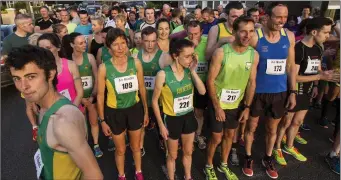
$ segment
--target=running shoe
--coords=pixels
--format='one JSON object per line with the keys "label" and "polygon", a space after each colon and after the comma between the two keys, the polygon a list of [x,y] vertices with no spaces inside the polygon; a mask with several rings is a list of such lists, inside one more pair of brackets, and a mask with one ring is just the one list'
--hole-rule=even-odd
{"label": "running shoe", "polygon": [[109,136],[108,147],[108,151],[114,151],[115,150],[115,146],[112,138],[110,137]]}
{"label": "running shoe", "polygon": [[329,122],[328,123],[328,118],[324,117],[318,121],[318,124],[324,128],[326,129],[329,127],[327,126]]}
{"label": "running shoe", "polygon": [[126,180],[126,177],[124,176],[120,176],[119,175],[118,180]]}
{"label": "running shoe", "polygon": [[148,126],[147,127],[148,130],[153,130],[155,127],[155,122],[149,122]]}
{"label": "running shoe", "polygon": [[228,168],[227,164],[222,164],[218,167],[218,171],[222,173],[224,173],[226,179],[231,180],[238,180],[238,177]]}
{"label": "running shoe", "polygon": [[98,157],[102,157],[103,153],[100,148],[99,145],[95,145],[93,148],[95,153],[95,157],[100,158]]}
{"label": "running shoe", "polygon": [[250,158],[245,158],[244,167],[242,169],[243,174],[249,177],[253,176],[253,160]]}
{"label": "running shoe", "polygon": [[136,172],[135,176],[135,180],[144,180],[144,178],[142,172]]}
{"label": "running shoe", "polygon": [[203,136],[196,135],[195,138],[194,142],[195,141],[198,145],[198,148],[201,149],[205,149],[206,147],[205,139],[207,139]]}
{"label": "running shoe", "polygon": [[331,125],[335,127],[335,122],[336,124],[335,120],[334,120],[330,122]]}
{"label": "running shoe", "polygon": [[277,179],[278,178],[278,174],[276,168],[275,170],[275,166],[273,162],[273,158],[271,156],[270,160],[267,160],[267,161],[263,159],[262,160],[262,164],[266,169],[266,173],[269,177],[273,179]]}
{"label": "running shoe", "polygon": [[334,139],[336,139],[334,137],[330,137],[329,140],[331,143],[334,143]]}
{"label": "running shoe", "polygon": [[326,163],[327,163],[332,171],[337,174],[340,174],[340,161],[339,157],[335,156],[331,158],[329,152],[325,158]]}
{"label": "running shoe", "polygon": [[298,132],[294,139],[297,143],[305,145],[306,143],[307,145],[307,141],[303,138],[301,137],[299,132]]}
{"label": "running shoe", "polygon": [[237,154],[237,150],[234,148],[232,148],[230,154],[230,161],[231,165],[238,166],[239,164],[239,159]]}
{"label": "running shoe", "polygon": [[297,149],[298,148],[293,147],[289,148],[285,145],[283,149],[283,153],[284,152],[291,155],[298,160],[303,162],[307,161],[307,158],[300,153]]}
{"label": "running shoe", "polygon": [[141,149],[141,156],[142,158],[145,154],[145,150],[143,146]]}
{"label": "running shoe", "polygon": [[312,130],[311,129],[309,125],[303,123],[300,127],[300,129],[308,131]]}
{"label": "running shoe", "polygon": [[287,164],[287,163],[282,153],[282,150],[280,149],[276,149],[278,150],[273,150],[274,159],[275,159],[277,163],[283,166],[286,166]]}
{"label": "running shoe", "polygon": [[214,169],[212,165],[212,167],[205,166],[204,170],[203,170],[206,176],[206,180],[218,180],[218,179],[217,177]]}
{"label": "running shoe", "polygon": [[317,109],[321,109],[322,108],[322,104],[320,103],[315,103],[314,107]]}
{"label": "running shoe", "polygon": [[159,140],[159,145],[160,149],[164,150],[165,149],[165,145],[163,140]]}

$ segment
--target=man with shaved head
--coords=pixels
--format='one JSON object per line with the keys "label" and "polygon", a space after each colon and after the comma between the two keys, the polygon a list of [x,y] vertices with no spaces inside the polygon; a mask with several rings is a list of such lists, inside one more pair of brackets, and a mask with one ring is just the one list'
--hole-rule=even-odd
{"label": "man with shaved head", "polygon": [[15,18],[15,22],[17,29],[15,32],[7,36],[3,41],[2,55],[6,55],[12,50],[10,49],[18,47],[28,44],[28,37],[33,33],[34,25],[33,27],[33,22],[31,16],[24,14],[18,14]]}
{"label": "man with shaved head", "polygon": [[166,4],[164,4],[162,10],[162,12],[161,17],[165,18],[169,20],[171,19],[171,11],[170,13],[171,9],[170,5]]}

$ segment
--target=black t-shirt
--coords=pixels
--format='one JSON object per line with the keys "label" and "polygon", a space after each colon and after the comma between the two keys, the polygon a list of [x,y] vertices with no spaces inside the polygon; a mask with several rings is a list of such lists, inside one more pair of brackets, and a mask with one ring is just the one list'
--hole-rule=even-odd
{"label": "black t-shirt", "polygon": [[40,28],[40,30],[44,30],[49,28],[51,25],[59,23],[58,22],[58,20],[54,18],[50,18],[47,20],[46,21],[42,18],[38,18],[35,22],[35,26],[39,26]]}
{"label": "black t-shirt", "polygon": [[[315,44],[313,47],[309,47],[305,45],[300,41],[295,45],[295,64],[300,65],[299,74],[299,75],[304,76],[314,75],[318,73],[318,68],[321,62],[322,56],[323,51],[321,47]],[[310,93],[312,88],[313,82],[306,82],[304,83],[298,83],[298,93],[301,94]]]}

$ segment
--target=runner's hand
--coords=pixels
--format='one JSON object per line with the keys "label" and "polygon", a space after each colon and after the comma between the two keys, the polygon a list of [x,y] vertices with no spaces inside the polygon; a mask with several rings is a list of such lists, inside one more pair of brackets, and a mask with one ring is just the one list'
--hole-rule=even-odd
{"label": "runner's hand", "polygon": [[190,71],[195,71],[197,67],[198,63],[198,55],[194,53],[192,58],[192,62],[191,62],[189,67],[190,69]]}
{"label": "runner's hand", "polygon": [[336,50],[331,48],[329,48],[325,50],[323,54],[325,56],[332,56],[336,54]]}
{"label": "runner's hand", "polygon": [[315,98],[318,94],[318,88],[316,87],[314,87],[311,95],[311,98]]}
{"label": "runner's hand", "polygon": [[338,72],[331,70],[327,70],[329,71],[322,71],[320,74],[320,79],[323,80],[333,82],[339,82],[340,80],[340,72]]}
{"label": "runner's hand", "polygon": [[165,141],[169,139],[168,138],[169,134],[167,129],[163,124],[160,128],[160,133],[163,138]]}
{"label": "runner's hand", "polygon": [[289,96],[286,106],[287,109],[292,110],[296,105],[296,94],[292,93],[289,95]]}
{"label": "runner's hand", "polygon": [[145,114],[144,116],[144,120],[143,127],[147,127],[149,123],[149,118],[148,114]]}
{"label": "runner's hand", "polygon": [[102,130],[105,136],[110,136],[112,133],[110,128],[106,122],[102,122],[101,124],[102,128]]}
{"label": "runner's hand", "polygon": [[239,119],[237,120],[241,123],[245,123],[249,118],[250,110],[249,108],[245,108],[240,115]]}
{"label": "runner's hand", "polygon": [[222,122],[226,121],[224,120],[226,119],[224,110],[220,107],[213,109],[215,110],[216,120]]}
{"label": "runner's hand", "polygon": [[83,107],[87,107],[91,105],[91,104],[87,98],[82,98],[81,103],[85,106]]}

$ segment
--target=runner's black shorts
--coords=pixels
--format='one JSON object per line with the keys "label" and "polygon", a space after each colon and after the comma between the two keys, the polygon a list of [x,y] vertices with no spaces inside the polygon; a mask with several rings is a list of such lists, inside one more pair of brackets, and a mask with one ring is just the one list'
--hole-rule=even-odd
{"label": "runner's black shorts", "polygon": [[232,109],[228,109],[224,110],[226,119],[225,120],[224,122],[218,121],[216,118],[215,111],[213,106],[212,103],[209,103],[208,107],[209,115],[210,127],[211,131],[215,133],[219,133],[223,132],[224,129],[235,129],[238,127],[239,121],[238,121],[240,113],[241,113],[241,108]]}
{"label": "runner's black shorts", "polygon": [[130,107],[122,109],[116,109],[108,107],[106,107],[105,114],[105,119],[111,130],[114,135],[118,135],[125,131],[126,130],[130,131],[134,131],[140,129],[143,125],[144,112],[143,107],[141,101]]}
{"label": "runner's black shorts", "polygon": [[176,140],[180,138],[182,134],[190,134],[196,131],[198,125],[196,120],[194,116],[194,112],[193,111],[181,116],[171,116],[164,114],[164,123],[167,129],[169,134],[169,138]]}
{"label": "runner's black shorts", "polygon": [[279,119],[284,116],[284,114],[288,111],[285,107],[287,100],[287,92],[282,92],[278,93],[256,93],[254,96],[253,102],[251,106],[251,111],[250,115],[253,117],[258,117],[264,114],[269,117],[273,118],[274,119]]}
{"label": "runner's black shorts", "polygon": [[296,105],[292,110],[288,110],[288,112],[297,112],[303,110],[308,110],[310,105],[310,95],[305,93],[306,94],[297,95],[296,98]]}
{"label": "runner's black shorts", "polygon": [[206,109],[206,108],[208,104],[209,99],[207,91],[206,92],[204,95],[199,94],[198,90],[195,87],[194,90],[194,94],[193,105],[195,108],[202,109]]}

